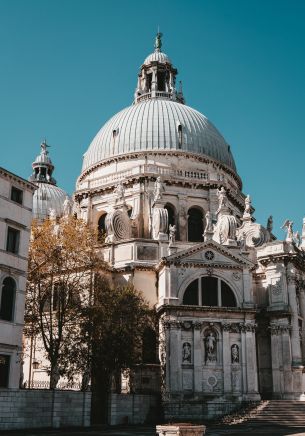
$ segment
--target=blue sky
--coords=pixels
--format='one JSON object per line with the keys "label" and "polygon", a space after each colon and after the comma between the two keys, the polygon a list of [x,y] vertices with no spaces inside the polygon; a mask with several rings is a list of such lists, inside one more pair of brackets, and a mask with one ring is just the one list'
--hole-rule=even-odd
{"label": "blue sky", "polygon": [[179,71],[187,103],[206,115],[217,127],[231,146],[244,187],[244,192],[251,195],[258,222],[265,223],[269,215],[273,213],[276,235],[284,236],[280,227],[286,217],[292,219],[299,230],[305,211],[304,178],[305,150],[305,0],[187,0],[156,0],[152,2],[87,0],[0,0],[0,165],[26,178],[31,174],[31,163],[39,151],[39,144],[45,136],[51,145],[50,154],[56,167],[55,176],[60,186],[72,193],[81,168],[82,156],[98,130],[114,113],[131,104],[139,66],[152,49],[158,24],[163,34],[163,49],[170,57]]}

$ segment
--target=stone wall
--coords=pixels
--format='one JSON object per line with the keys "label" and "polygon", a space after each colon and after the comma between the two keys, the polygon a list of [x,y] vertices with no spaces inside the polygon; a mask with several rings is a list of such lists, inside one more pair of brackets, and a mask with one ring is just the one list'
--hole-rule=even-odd
{"label": "stone wall", "polygon": [[156,422],[158,411],[159,413],[159,399],[157,395],[125,394],[111,394],[109,405],[109,416],[108,421],[110,425],[127,424],[139,424]]}
{"label": "stone wall", "polygon": [[69,391],[31,390],[27,389],[23,390],[13,389],[0,390],[0,431],[6,429],[17,429],[51,427],[86,426],[90,426],[91,400],[91,392]]}
{"label": "stone wall", "polygon": [[197,400],[189,401],[184,400],[182,401],[175,401],[163,402],[165,420],[172,420],[172,419],[180,421],[186,420],[187,421],[194,422],[204,420],[208,420],[223,416],[230,413],[235,410],[241,407],[242,403],[238,401],[216,401],[218,400],[210,401],[195,401]]}

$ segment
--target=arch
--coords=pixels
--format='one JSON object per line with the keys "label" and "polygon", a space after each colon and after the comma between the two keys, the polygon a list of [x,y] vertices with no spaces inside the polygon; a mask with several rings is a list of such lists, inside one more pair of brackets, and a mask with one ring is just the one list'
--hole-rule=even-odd
{"label": "arch", "polygon": [[16,284],[15,280],[11,277],[5,277],[2,283],[1,297],[0,308],[0,319],[8,321],[12,321],[13,319],[14,304],[15,300],[16,288]]}
{"label": "arch", "polygon": [[107,213],[103,213],[101,214],[98,220],[98,237],[99,241],[103,241],[106,233],[106,219]]}
{"label": "arch", "polygon": [[166,203],[166,206],[165,204],[164,209],[166,209],[168,213],[168,225],[176,225],[176,208],[170,203]]}
{"label": "arch", "polygon": [[203,240],[203,234],[204,230],[203,221],[203,212],[201,208],[194,206],[196,207],[191,207],[188,211],[188,241],[191,242],[202,242]]}
{"label": "arch", "polygon": [[237,300],[234,292],[228,284],[221,278],[213,276],[201,276],[190,282],[183,293],[182,304],[213,307],[237,307]]}

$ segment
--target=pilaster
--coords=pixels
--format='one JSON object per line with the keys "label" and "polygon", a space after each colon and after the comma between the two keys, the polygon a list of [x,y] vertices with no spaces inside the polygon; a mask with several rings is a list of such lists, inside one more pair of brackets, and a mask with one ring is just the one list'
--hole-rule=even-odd
{"label": "pilaster", "polygon": [[230,341],[229,337],[230,325],[228,324],[224,324],[222,325],[223,335],[223,370],[224,390],[224,394],[229,394],[232,392],[231,373],[231,358]]}
{"label": "pilaster", "polygon": [[294,268],[289,264],[287,268],[287,284],[289,303],[291,310],[291,340],[292,362],[292,366],[298,366],[302,364],[302,360],[300,342],[299,332],[298,315],[298,309],[296,292],[295,273]]}
{"label": "pilaster", "polygon": [[201,323],[199,322],[195,322],[194,325],[194,388],[195,392],[202,392],[202,360],[201,339]]}

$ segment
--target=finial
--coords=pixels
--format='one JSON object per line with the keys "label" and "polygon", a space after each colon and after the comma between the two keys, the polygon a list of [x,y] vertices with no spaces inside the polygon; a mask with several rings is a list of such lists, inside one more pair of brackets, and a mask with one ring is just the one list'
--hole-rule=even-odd
{"label": "finial", "polygon": [[155,40],[155,44],[154,46],[156,51],[161,51],[162,43],[161,39],[163,35],[159,30],[159,26],[158,25],[158,30]]}

